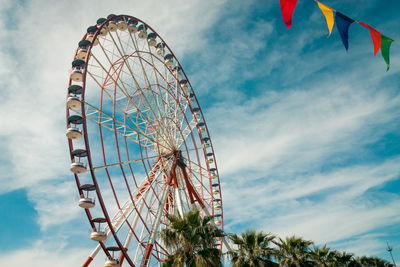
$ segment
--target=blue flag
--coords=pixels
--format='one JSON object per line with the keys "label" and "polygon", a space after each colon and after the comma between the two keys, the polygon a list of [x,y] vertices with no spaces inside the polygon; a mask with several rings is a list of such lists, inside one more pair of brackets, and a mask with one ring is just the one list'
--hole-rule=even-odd
{"label": "blue flag", "polygon": [[336,11],[335,18],[336,25],[339,32],[344,46],[345,46],[346,50],[348,50],[348,33],[350,25],[354,22],[354,20]]}

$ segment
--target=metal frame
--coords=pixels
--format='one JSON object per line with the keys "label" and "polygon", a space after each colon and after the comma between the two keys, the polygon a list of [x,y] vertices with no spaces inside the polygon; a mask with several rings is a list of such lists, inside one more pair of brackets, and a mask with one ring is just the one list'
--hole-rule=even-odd
{"label": "metal frame", "polygon": [[[113,258],[107,247],[108,242],[120,247],[119,264],[126,260],[130,266],[135,266],[135,262],[141,262],[141,267],[161,262],[169,253],[157,239],[159,230],[164,227],[168,227],[165,214],[174,210],[181,214],[184,210],[182,202],[175,210],[175,202],[186,200],[185,204],[196,206],[196,201],[205,215],[216,215],[214,208],[214,199],[219,198],[222,207],[222,200],[218,169],[210,136],[204,116],[188,78],[179,62],[170,48],[157,32],[140,19],[125,15],[118,15],[108,19],[98,27],[93,38],[101,38],[98,45],[104,54],[98,55],[92,53],[93,45],[89,46],[82,81],[81,110],[66,109],[67,126],[70,114],[78,114],[83,117],[82,130],[90,175],[95,189],[102,214],[107,222],[107,236],[114,238],[99,243],[82,266],[88,266],[101,248],[109,259]],[[101,29],[111,21],[118,19],[128,20],[133,19],[146,26],[148,30],[154,32],[181,69],[183,79],[187,80],[190,93],[183,92],[178,79],[173,77],[172,70],[164,65],[163,58],[153,53],[146,40],[139,41],[135,33],[128,33],[128,43],[116,32],[106,34],[110,39],[99,35]],[[112,219],[109,214],[111,206],[103,197],[104,191],[96,173],[103,171],[109,184],[108,191],[112,193],[117,211]],[[113,170],[119,168],[129,199],[121,206],[113,180]],[[94,166],[90,143],[98,141],[90,128],[97,124],[103,165]],[[91,99],[85,99],[88,81],[93,81],[97,88],[101,89],[98,106],[90,103]],[[103,129],[107,134],[113,133],[117,158],[112,164],[107,156],[106,146],[111,144],[103,134]],[[137,180],[132,164],[141,163],[140,169],[144,171],[145,177],[140,186]],[[129,146],[136,143],[140,157],[131,160]],[[197,125],[200,121],[194,117],[194,107],[200,112],[204,131],[200,132]],[[128,255],[129,245],[133,239],[137,243],[135,257]],[[141,94],[140,103],[135,101],[127,86],[134,86],[134,92]],[[93,209],[84,209],[93,230],[95,227],[92,218]],[[75,161],[72,152],[76,141],[68,139],[71,161]],[[126,227],[125,241],[123,245],[118,234],[122,227]],[[82,194],[80,174],[74,174],[79,193]],[[210,168],[216,168],[217,180],[209,179]],[[209,137],[210,148],[203,148],[203,137]],[[135,75],[134,60],[139,61],[138,68],[142,75]],[[218,196],[214,195],[212,184],[218,181]],[[105,67],[98,56],[106,57],[109,68]],[[213,164],[207,161],[209,152],[213,153]],[[132,119],[133,112],[141,121],[136,124]],[[126,100],[126,111],[117,101]],[[127,75],[133,84],[128,84],[122,80]],[[218,218],[223,222],[223,209],[220,209]],[[102,77],[88,69],[101,70]],[[194,104],[189,103],[189,93],[194,97]],[[160,116],[171,113],[174,119]],[[118,121],[118,115],[123,113],[123,121]],[[77,84],[70,79],[69,86]],[[133,49],[133,53],[127,53],[126,49]],[[111,111],[107,103],[112,100]],[[133,185],[129,181],[128,176],[132,177]],[[218,246],[222,251],[222,240]],[[173,148],[173,153],[165,154]],[[157,148],[150,149],[155,143]],[[146,86],[139,86],[142,81]],[[198,151],[203,149],[203,155]],[[158,207],[156,213],[153,207]],[[223,230],[223,225],[217,226]],[[160,65],[164,74],[159,70]],[[192,119],[187,118],[190,113]],[[123,137],[123,144],[119,141]],[[129,217],[134,214],[130,222]]]}

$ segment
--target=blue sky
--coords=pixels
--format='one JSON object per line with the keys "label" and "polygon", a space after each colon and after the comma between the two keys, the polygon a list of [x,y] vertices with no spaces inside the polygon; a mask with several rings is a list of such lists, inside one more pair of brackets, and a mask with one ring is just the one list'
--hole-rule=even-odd
{"label": "blue sky", "polygon": [[[0,244],[2,260],[10,265],[20,266],[24,264],[52,266],[52,260],[63,257],[62,266],[77,266],[93,248],[93,244],[87,237],[89,227],[83,212],[76,204],[76,189],[68,169],[68,152],[65,134],[65,95],[70,64],[76,44],[90,24],[110,13],[133,15],[146,21],[166,40],[181,62],[199,98],[212,136],[220,169],[227,231],[241,231],[252,228],[286,236],[294,233],[336,249],[343,249],[361,255],[375,255],[388,259],[385,249],[386,240],[392,245],[395,258],[400,261],[400,229],[399,158],[400,48],[398,43],[392,44],[391,69],[388,73],[380,54],[374,57],[369,31],[354,23],[350,28],[350,49],[346,52],[335,28],[331,37],[327,37],[327,30],[323,16],[313,1],[299,0],[291,29],[286,30],[281,18],[278,1],[170,1],[126,1],[113,6],[107,1],[85,1],[78,5],[65,1],[52,2],[44,0],[20,2],[1,0],[0,91],[2,95],[0,136],[0,183],[1,237]],[[371,0],[328,0],[324,3],[359,21],[364,21],[395,40],[400,40],[399,2]]]}

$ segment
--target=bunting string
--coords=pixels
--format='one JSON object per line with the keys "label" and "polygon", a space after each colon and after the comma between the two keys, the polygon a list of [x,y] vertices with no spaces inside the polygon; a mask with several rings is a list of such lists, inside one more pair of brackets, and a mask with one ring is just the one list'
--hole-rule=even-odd
{"label": "bunting string", "polygon": [[[386,71],[390,70],[390,49],[391,45],[396,41],[382,34],[377,30],[372,27],[366,23],[357,21],[330,7],[322,3],[317,0],[313,0],[321,11],[325,18],[328,30],[328,35],[331,35],[335,24],[338,31],[345,49],[348,50],[349,46],[349,30],[350,26],[354,23],[358,24],[368,29],[370,34],[373,45],[373,54],[376,55],[381,49],[381,54],[386,64]],[[292,25],[292,19],[295,8],[298,0],[280,0],[280,4],[283,20],[288,30]]]}

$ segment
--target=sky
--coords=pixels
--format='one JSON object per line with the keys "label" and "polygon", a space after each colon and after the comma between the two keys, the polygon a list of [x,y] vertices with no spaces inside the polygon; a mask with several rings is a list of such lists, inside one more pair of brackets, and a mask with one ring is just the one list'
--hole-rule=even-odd
{"label": "sky", "polygon": [[[54,266],[54,260],[60,266],[79,266],[93,248],[93,242],[87,238],[89,227],[83,211],[77,207],[77,191],[68,167],[70,162],[65,131],[65,99],[69,69],[77,43],[83,36],[87,27],[111,13],[132,15],[143,20],[154,28],[170,46],[184,68],[199,99],[211,134],[221,177],[226,232],[239,232],[255,228],[283,237],[294,234],[313,240],[317,244],[362,255],[374,255],[387,259],[386,242],[391,243],[395,259],[400,263],[400,168],[398,163],[400,158],[399,128],[400,116],[400,43],[392,44],[390,72],[386,72],[386,66],[380,55],[373,57],[373,48],[368,31],[359,25],[350,26],[349,51],[344,50],[337,29],[329,38],[323,15],[312,0],[299,0],[293,19],[293,26],[288,31],[282,21],[278,1],[265,0],[171,1],[98,1],[0,0],[0,117],[0,213],[0,254],[4,266]],[[392,0],[325,0],[326,4],[357,20],[366,22],[394,40],[400,40],[399,2]]]}

